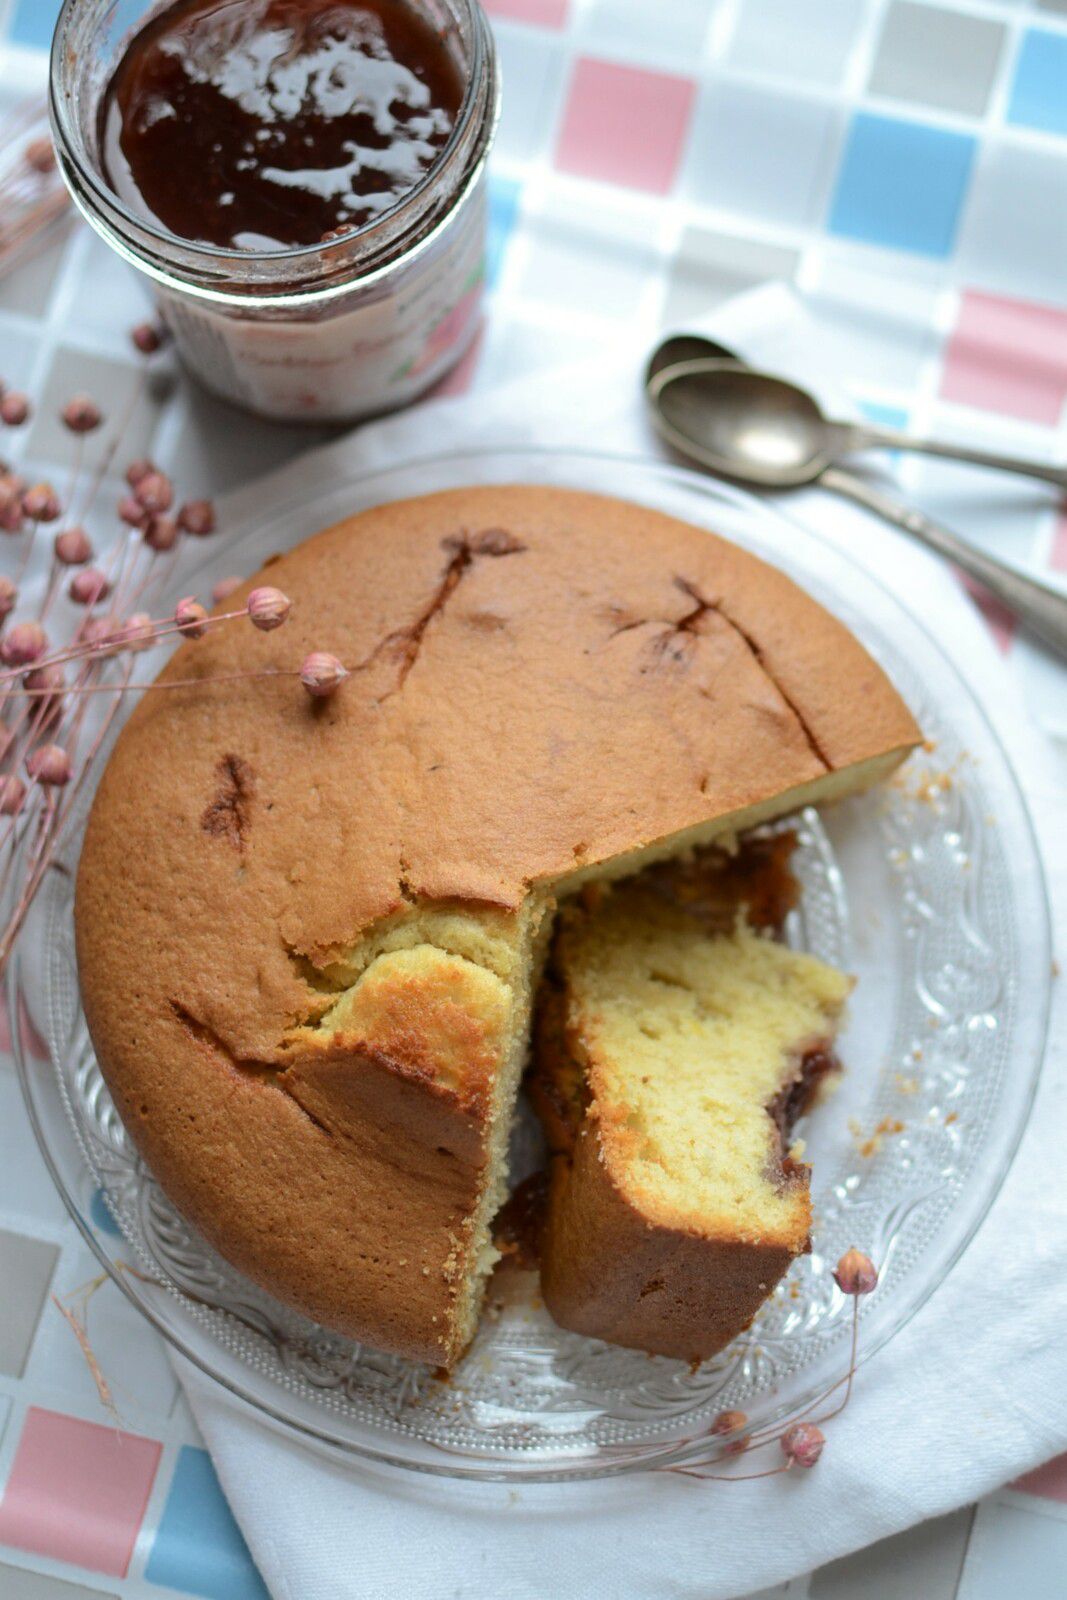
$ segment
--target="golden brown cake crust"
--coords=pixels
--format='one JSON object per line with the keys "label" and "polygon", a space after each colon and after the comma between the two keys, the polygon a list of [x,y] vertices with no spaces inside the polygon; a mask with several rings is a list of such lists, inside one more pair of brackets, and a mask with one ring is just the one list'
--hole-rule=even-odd
{"label": "golden brown cake crust", "polygon": [[701,1361],[725,1346],[745,1328],[798,1253],[806,1248],[807,1226],[788,1245],[772,1241],[756,1244],[730,1239],[712,1239],[684,1229],[652,1224],[619,1188],[600,1147],[595,1124],[581,1129],[571,1157],[553,1157],[545,1226],[541,1238],[541,1289],[547,1308],[564,1328],[624,1346],[689,1361]]}
{"label": "golden brown cake crust", "polygon": [[[317,1319],[367,1341],[435,1362],[454,1359],[458,1244],[485,1172],[485,1103],[439,1073],[412,997],[389,1004],[391,1038],[294,1045],[292,1030],[323,1005],[307,971],[411,904],[448,900],[517,908],[533,883],[548,884],[686,829],[816,784],[830,769],[903,753],[920,735],[899,696],[849,632],[777,571],[725,542],[639,506],[547,487],[493,487],[450,492],[368,510],[270,563],[266,577],[294,600],[291,622],[269,635],[236,623],[179,649],[164,678],[294,668],[310,649],[333,651],[355,672],[334,699],[312,705],[295,677],[210,683],[142,697],[116,747],[95,802],[80,866],[76,914],[82,993],[99,1059],[125,1122],[176,1205],[240,1268]],[[469,1041],[474,1058],[495,1047],[489,1036]]]}

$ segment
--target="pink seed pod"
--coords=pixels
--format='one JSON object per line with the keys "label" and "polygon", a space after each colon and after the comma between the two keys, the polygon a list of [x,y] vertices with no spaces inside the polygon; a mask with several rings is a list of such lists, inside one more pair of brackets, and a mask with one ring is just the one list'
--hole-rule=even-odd
{"label": "pink seed pod", "polygon": [[26,621],[15,625],[0,642],[0,659],[6,667],[28,666],[44,654],[48,646],[47,636],[38,622]]}
{"label": "pink seed pod", "polygon": [[214,605],[218,606],[224,603],[236,590],[240,588],[244,580],[238,577],[230,576],[219,580],[214,586],[212,592],[212,598]]}
{"label": "pink seed pod", "polygon": [[132,343],[141,354],[148,355],[154,354],[165,344],[167,336],[162,324],[145,321],[131,329],[130,336]]}
{"label": "pink seed pod", "polygon": [[206,631],[207,610],[194,597],[188,596],[179,600],[174,613],[174,619],[181,633],[191,639],[199,639]]}
{"label": "pink seed pod", "polygon": [[152,515],[143,523],[143,533],[144,543],[151,549],[159,553],[171,550],[178,539],[178,529],[174,518],[160,515]]}
{"label": "pink seed pod", "polygon": [[141,477],[133,489],[134,497],[144,510],[151,514],[162,513],[169,509],[173,500],[173,486],[167,475],[155,469]]}
{"label": "pink seed pod", "polygon": [[103,422],[103,415],[100,409],[92,399],[85,395],[77,395],[67,402],[60,414],[63,424],[72,432],[79,435],[94,431]]}
{"label": "pink seed pod", "polygon": [[11,391],[0,397],[0,419],[6,426],[17,427],[23,425],[29,420],[31,413],[31,406],[28,397],[20,392]]}
{"label": "pink seed pod", "polygon": [[158,470],[153,462],[147,458],[138,458],[129,464],[125,472],[125,479],[130,488],[135,488],[140,481],[151,473]]}
{"label": "pink seed pod", "polygon": [[31,141],[25,148],[24,159],[27,166],[39,175],[46,175],[56,168],[56,155],[51,139],[44,135]]}
{"label": "pink seed pod", "polygon": [[117,642],[121,643],[122,647],[132,652],[138,652],[151,648],[156,638],[156,627],[150,615],[146,612],[132,613],[118,628],[115,635]]}
{"label": "pink seed pod", "polygon": [[[749,1419],[745,1412],[738,1410],[727,1410],[720,1413],[715,1419],[709,1431],[714,1436],[736,1434],[747,1425]],[[741,1454],[748,1448],[749,1439],[742,1436],[730,1440],[725,1446],[726,1454]]]}
{"label": "pink seed pod", "polygon": [[291,612],[291,601],[281,590],[270,586],[261,586],[253,590],[248,597],[247,607],[250,620],[255,627],[263,631],[271,631],[284,623]]}
{"label": "pink seed pod", "polygon": [[181,529],[196,537],[206,537],[213,533],[216,527],[216,517],[213,503],[205,498],[184,503],[178,512],[177,521]]}
{"label": "pink seed pod", "polygon": [[120,499],[117,509],[118,515],[122,522],[134,528],[143,528],[148,520],[148,515],[138,501],[132,496],[125,496]]}
{"label": "pink seed pod", "polygon": [[50,485],[41,482],[25,491],[22,500],[22,508],[25,515],[29,520],[40,523],[55,521],[61,514],[61,505],[58,497]]}
{"label": "pink seed pod", "polygon": [[739,1410],[727,1410],[718,1414],[711,1426],[709,1432],[714,1436],[718,1436],[733,1433],[746,1426],[748,1419],[747,1414]]}
{"label": "pink seed pod", "polygon": [[842,1293],[858,1297],[870,1293],[876,1288],[878,1281],[878,1273],[869,1257],[853,1247],[843,1254],[832,1274]]}
{"label": "pink seed pod", "polygon": [[78,525],[57,534],[54,543],[55,560],[60,564],[67,566],[81,566],[92,558],[93,548],[84,529]]}
{"label": "pink seed pod", "polygon": [[309,694],[314,698],[326,698],[334,694],[341,686],[349,674],[337,657],[325,652],[313,652],[307,655],[300,670],[301,681]]}
{"label": "pink seed pod", "polygon": [[26,770],[37,783],[52,787],[63,787],[71,780],[72,768],[69,756],[59,745],[49,744],[34,750],[26,759]]}
{"label": "pink seed pod", "polygon": [[15,738],[14,732],[5,724],[0,721],[0,761],[5,759]]}
{"label": "pink seed pod", "polygon": [[22,779],[13,774],[0,775],[0,814],[8,816],[16,815],[20,810],[24,801],[26,789]]}
{"label": "pink seed pod", "polygon": [[18,597],[18,591],[12,580],[0,574],[0,623],[8,617],[17,603]]}
{"label": "pink seed pod", "polygon": [[115,614],[109,614],[105,616],[88,615],[77,630],[76,642],[91,646],[95,658],[111,657],[124,649],[121,636],[123,624]]}
{"label": "pink seed pod", "polygon": [[111,590],[112,585],[107,575],[95,568],[85,568],[73,575],[68,588],[68,593],[72,601],[81,605],[94,606],[107,597]]}
{"label": "pink seed pod", "polygon": [[780,1444],[789,1464],[807,1468],[813,1467],[820,1457],[825,1443],[825,1437],[820,1428],[812,1423],[798,1423],[790,1426],[781,1437]]}
{"label": "pink seed pod", "polygon": [[62,668],[58,665],[47,665],[32,670],[22,679],[25,689],[33,691],[32,710],[35,721],[39,727],[57,716],[63,708],[63,692],[67,684]]}

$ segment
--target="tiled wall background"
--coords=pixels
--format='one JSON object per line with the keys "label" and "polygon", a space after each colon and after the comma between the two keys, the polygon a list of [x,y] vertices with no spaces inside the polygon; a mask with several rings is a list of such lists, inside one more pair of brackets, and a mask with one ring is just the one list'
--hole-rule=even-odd
{"label": "tiled wall background", "polygon": [[[490,0],[505,80],[504,112],[492,174],[491,310],[481,340],[448,387],[488,387],[503,377],[605,349],[622,335],[648,344],[739,290],[774,277],[795,283],[823,334],[826,378],[880,421],[1064,461],[1067,452],[1067,0],[660,0]],[[157,1338],[110,1285],[95,1296],[89,1318],[94,1346],[114,1386],[124,1428],[110,1425],[69,1329],[50,1301],[94,1277],[95,1263],[69,1224],[34,1147],[19,1097],[0,1016],[0,1600],[60,1600],[176,1594],[247,1600],[264,1595]],[[34,427],[0,444],[46,477],[60,474],[69,442],[52,420],[59,398],[87,389],[115,416],[137,379],[124,334],[141,313],[137,287],[96,238],[77,227],[0,283],[0,377],[42,401]],[[1067,1593],[1067,1457],[983,1502],[773,1591],[792,1600],[1062,1600]],[[127,456],[150,450],[191,490],[217,493],[314,441],[307,432],[242,424],[174,373],[152,388],[123,444]],[[982,542],[1035,569],[1067,574],[1067,514],[1039,487],[904,457],[894,467],[903,492]],[[0,0],[0,116],[40,84],[58,0]],[[1067,754],[1065,674],[987,607],[1008,670],[1019,674],[1032,709]]]}

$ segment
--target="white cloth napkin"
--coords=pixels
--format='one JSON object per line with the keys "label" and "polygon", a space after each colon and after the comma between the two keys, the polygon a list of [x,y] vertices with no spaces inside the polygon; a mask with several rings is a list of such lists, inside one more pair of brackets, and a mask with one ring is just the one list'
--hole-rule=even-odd
{"label": "white cloth napkin", "polygon": [[[894,1531],[971,1501],[1067,1447],[1067,1188],[1061,1180],[1067,1112],[1067,1041],[1061,992],[1036,1108],[1008,1180],[975,1241],[919,1315],[864,1368],[851,1406],[834,1424],[826,1452],[814,1471],[733,1485],[656,1474],[565,1485],[467,1485],[327,1461],[272,1431],[182,1360],[177,1369],[239,1523],[271,1592],[280,1600],[502,1600],[565,1600],[597,1594],[625,1600],[725,1600],[802,1573]],[[599,446],[651,455],[656,449],[641,409],[639,377],[644,351],[518,383],[472,400],[441,401],[363,429],[234,496],[225,510],[230,525],[296,489],[446,448],[518,443]],[[976,614],[949,573],[925,552],[861,512],[813,490],[791,503],[791,510],[858,553],[898,590],[959,663],[1013,756],[1041,835],[1055,906],[1067,911],[1067,866],[1060,775]],[[817,352],[805,347],[804,308],[783,289],[748,294],[709,321],[708,329],[764,365],[817,372]]]}

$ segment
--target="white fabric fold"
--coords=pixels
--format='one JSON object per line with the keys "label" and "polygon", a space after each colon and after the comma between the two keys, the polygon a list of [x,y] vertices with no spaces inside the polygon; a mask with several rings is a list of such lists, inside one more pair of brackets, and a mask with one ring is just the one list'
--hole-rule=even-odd
{"label": "white fabric fold", "polygon": [[[920,1313],[865,1366],[850,1408],[835,1421],[824,1457],[812,1472],[730,1485],[651,1473],[591,1483],[516,1486],[463,1484],[325,1460],[260,1421],[185,1361],[175,1363],[231,1504],[270,1591],[280,1600],[570,1600],[595,1594],[628,1600],[727,1600],[784,1580],[921,1520],[969,1502],[1067,1448],[1067,1192],[1061,1177],[1067,1109],[1067,1035],[1063,993],[1055,995],[1050,1043],[1033,1116],[1005,1185],[974,1241]],[[646,351],[544,375],[470,398],[435,402],[362,429],[232,496],[223,510],[230,526],[264,507],[367,469],[441,451],[488,445],[590,446],[648,455],[658,453],[642,409],[639,378]],[[1067,892],[1062,772],[954,577],[925,552],[862,512],[813,489],[791,499],[790,511],[848,549],[901,595],[962,669],[1010,752],[1035,819],[1062,935]],[[707,332],[734,344],[752,361],[804,377],[819,369],[802,305],[785,290],[774,287],[743,297],[707,322]]]}

